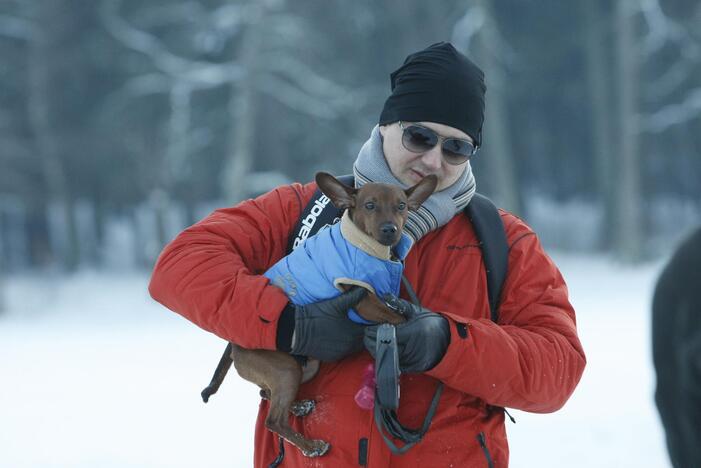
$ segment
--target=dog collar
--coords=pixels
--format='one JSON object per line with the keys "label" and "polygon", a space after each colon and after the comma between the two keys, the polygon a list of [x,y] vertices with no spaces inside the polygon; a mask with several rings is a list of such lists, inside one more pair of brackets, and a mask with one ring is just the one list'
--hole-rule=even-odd
{"label": "dog collar", "polygon": [[[352,221],[347,210],[343,214],[340,223],[341,234],[347,241],[367,254],[383,260],[392,260],[392,252],[390,247],[382,244],[358,228]],[[411,238],[403,232],[399,243],[395,248],[395,253],[402,261],[406,256],[411,246],[412,242]]]}

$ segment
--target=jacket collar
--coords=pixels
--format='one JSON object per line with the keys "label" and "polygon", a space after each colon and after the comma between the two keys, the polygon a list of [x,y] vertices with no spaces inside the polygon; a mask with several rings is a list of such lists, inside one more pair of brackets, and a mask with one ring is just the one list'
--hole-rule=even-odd
{"label": "jacket collar", "polygon": [[[362,231],[351,221],[348,210],[343,213],[340,223],[341,235],[350,243],[367,254],[383,260],[392,260],[392,252],[389,246],[384,245]],[[403,231],[399,242],[394,248],[394,253],[402,262],[406,257],[414,241]]]}

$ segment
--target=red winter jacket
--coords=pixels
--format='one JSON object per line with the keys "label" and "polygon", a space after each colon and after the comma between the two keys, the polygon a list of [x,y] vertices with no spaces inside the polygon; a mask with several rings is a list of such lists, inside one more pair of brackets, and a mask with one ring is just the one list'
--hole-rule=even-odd
{"label": "red winter jacket", "polygon": [[[443,315],[450,321],[451,341],[443,360],[427,373],[402,375],[399,419],[406,427],[419,427],[440,379],[446,386],[430,428],[423,440],[402,456],[393,455],[383,441],[373,421],[372,412],[360,409],[353,400],[371,355],[362,352],[335,363],[323,363],[317,376],[301,387],[298,397],[316,399],[316,409],[305,418],[293,418],[293,426],[310,438],[321,438],[331,443],[331,450],[321,458],[307,459],[296,449],[287,445],[282,467],[443,467],[487,467],[490,458],[494,467],[508,467],[508,450],[502,406],[540,413],[554,412],[565,404],[580,379],[586,361],[576,330],[575,313],[568,300],[567,287],[558,269],[544,252],[534,232],[517,217],[501,211],[509,245],[508,274],[503,288],[498,324],[491,321],[485,272],[480,247],[467,216],[460,214],[439,230],[427,234],[413,248],[406,259],[405,273],[424,307]],[[154,299],[212,333],[247,348],[275,349],[277,320],[288,299],[261,274],[284,255],[289,235],[316,188],[316,184],[284,186],[232,208],[218,210],[182,233],[164,249],[156,265],[149,288]],[[267,467],[278,455],[278,438],[263,426],[269,404],[261,401],[255,436],[255,467]]]}

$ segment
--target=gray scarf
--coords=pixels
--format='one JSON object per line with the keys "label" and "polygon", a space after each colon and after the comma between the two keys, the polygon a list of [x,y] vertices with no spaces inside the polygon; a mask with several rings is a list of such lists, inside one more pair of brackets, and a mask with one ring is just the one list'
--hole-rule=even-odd
{"label": "gray scarf", "polygon": [[[458,180],[450,186],[438,192],[433,193],[422,205],[419,210],[411,212],[403,230],[416,242],[427,233],[446,224],[469,203],[476,190],[476,183],[469,162],[466,169]],[[354,164],[355,186],[359,187],[369,182],[376,182],[393,184],[408,188],[408,186],[399,181],[391,172],[384,156],[379,126],[375,126],[372,131],[370,137],[362,147]]]}

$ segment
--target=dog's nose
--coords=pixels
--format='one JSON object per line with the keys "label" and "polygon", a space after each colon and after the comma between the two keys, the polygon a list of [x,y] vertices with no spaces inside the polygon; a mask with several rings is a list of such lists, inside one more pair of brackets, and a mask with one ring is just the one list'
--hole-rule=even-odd
{"label": "dog's nose", "polygon": [[383,236],[390,236],[396,234],[398,229],[396,225],[392,223],[385,223],[380,226],[380,230]]}

